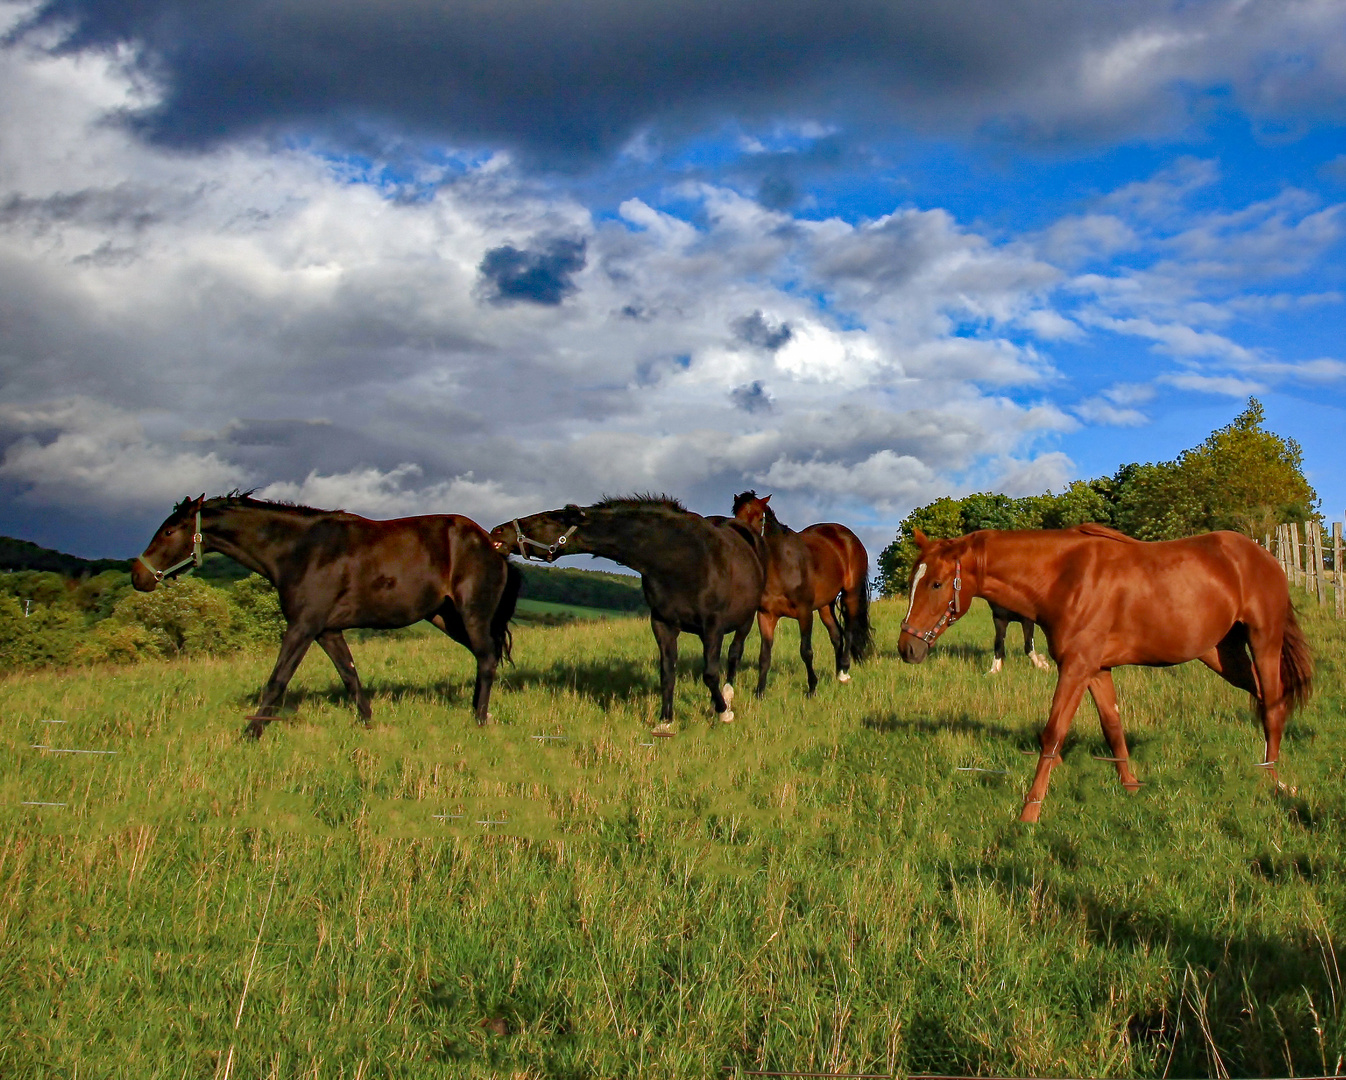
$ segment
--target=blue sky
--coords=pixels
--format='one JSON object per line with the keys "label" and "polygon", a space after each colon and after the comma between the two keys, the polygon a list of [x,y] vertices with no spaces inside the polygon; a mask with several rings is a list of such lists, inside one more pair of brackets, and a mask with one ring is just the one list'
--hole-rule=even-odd
{"label": "blue sky", "polygon": [[0,532],[90,555],[129,555],[182,495],[253,486],[265,495],[381,516],[456,511],[489,525],[518,514],[635,490],[669,491],[703,513],[726,512],[734,491],[769,491],[784,521],[843,520],[880,548],[912,505],[977,489],[1023,495],[1178,454],[1260,397],[1272,429],[1299,439],[1326,515],[1346,513],[1343,233],[1346,208],[1346,5],[1336,2],[942,3],[669,0],[659,5],[570,0],[439,5],[53,0],[0,6],[0,396]]}

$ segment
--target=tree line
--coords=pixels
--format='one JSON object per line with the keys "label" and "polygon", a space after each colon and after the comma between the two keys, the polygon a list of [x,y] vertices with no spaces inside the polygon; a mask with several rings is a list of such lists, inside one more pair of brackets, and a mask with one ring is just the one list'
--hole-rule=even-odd
{"label": "tree line", "polygon": [[1318,496],[1304,475],[1302,451],[1297,441],[1266,430],[1264,406],[1252,397],[1243,411],[1228,425],[1211,433],[1202,443],[1165,462],[1124,465],[1111,476],[1074,482],[1061,492],[1015,498],[995,493],[974,493],[961,498],[943,497],[914,510],[901,522],[894,540],[879,554],[879,589],[888,597],[905,591],[918,552],[912,536],[917,527],[932,539],[950,538],[983,529],[1066,528],[1088,522],[1104,523],[1140,540],[1161,541],[1226,528],[1261,540],[1281,523],[1305,524],[1317,519]]}

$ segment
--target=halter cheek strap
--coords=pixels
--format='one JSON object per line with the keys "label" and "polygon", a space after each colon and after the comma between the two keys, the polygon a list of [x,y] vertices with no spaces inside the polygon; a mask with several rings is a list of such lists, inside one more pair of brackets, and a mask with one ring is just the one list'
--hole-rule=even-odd
{"label": "halter cheek strap", "polygon": [[146,567],[152,574],[156,583],[187,565],[194,563],[195,568],[201,568],[203,559],[202,547],[201,512],[199,507],[196,512],[195,532],[192,538],[193,544],[192,554],[164,570],[158,570],[152,565],[143,553],[137,557],[137,561]]}
{"label": "halter cheek strap", "polygon": [[961,561],[956,559],[953,586],[953,595],[940,619],[929,629],[923,632],[918,631],[905,619],[901,625],[901,631],[923,640],[928,644],[932,644],[942,631],[962,616],[961,605],[962,582],[961,577]]}
{"label": "halter cheek strap", "polygon": [[569,538],[578,530],[578,525],[573,525],[553,543],[548,545],[527,537],[519,524],[518,519],[514,519],[513,524],[516,530],[516,545],[521,556],[527,559],[532,557],[524,546],[528,545],[542,550],[549,554],[554,554],[566,545]]}

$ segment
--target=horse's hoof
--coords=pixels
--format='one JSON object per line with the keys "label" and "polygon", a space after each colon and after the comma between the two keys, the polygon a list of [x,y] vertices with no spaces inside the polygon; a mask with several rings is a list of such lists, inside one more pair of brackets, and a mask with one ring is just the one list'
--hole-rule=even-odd
{"label": "horse's hoof", "polygon": [[1050,671],[1050,662],[1043,656],[1035,652],[1029,655],[1033,663],[1039,670],[1046,671]]}
{"label": "horse's hoof", "polygon": [[991,668],[986,673],[987,676],[995,675],[1002,669],[1003,663],[999,658],[994,659]]}
{"label": "horse's hoof", "polygon": [[673,737],[674,733],[671,722],[663,722],[653,727],[651,733],[654,737],[667,738]]}
{"label": "horse's hoof", "polygon": [[727,705],[732,702],[735,692],[733,686],[727,682],[722,689],[722,695],[723,699]]}
{"label": "horse's hoof", "polygon": [[851,674],[847,671],[843,670],[837,674],[837,681],[841,683],[848,683],[851,679]]}
{"label": "horse's hoof", "polygon": [[1034,824],[1038,823],[1041,809],[1041,800],[1033,800],[1025,803],[1019,817],[1019,821]]}
{"label": "horse's hoof", "polygon": [[723,723],[732,723],[735,718],[733,711],[727,708],[725,711],[719,714],[719,720]]}

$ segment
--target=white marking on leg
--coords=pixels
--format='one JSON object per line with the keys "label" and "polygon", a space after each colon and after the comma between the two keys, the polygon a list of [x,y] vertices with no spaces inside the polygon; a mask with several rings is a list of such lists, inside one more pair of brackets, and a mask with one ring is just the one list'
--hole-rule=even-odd
{"label": "white marking on leg", "polygon": [[732,723],[735,718],[733,711],[727,708],[723,713],[719,714],[719,718],[722,723]]}
{"label": "white marking on leg", "polygon": [[1050,670],[1050,663],[1047,658],[1033,650],[1029,653],[1029,657],[1033,664],[1039,669],[1045,671]]}
{"label": "white marking on leg", "polygon": [[1003,663],[1001,658],[995,657],[991,666],[987,672],[987,676],[995,675],[1002,669]]}
{"label": "white marking on leg", "polygon": [[837,680],[842,683],[846,683],[852,680],[849,672],[845,670],[842,671],[837,674]]}
{"label": "white marking on leg", "polygon": [[727,705],[733,701],[735,691],[733,687],[730,683],[725,683],[722,690],[722,695],[723,699]]}

